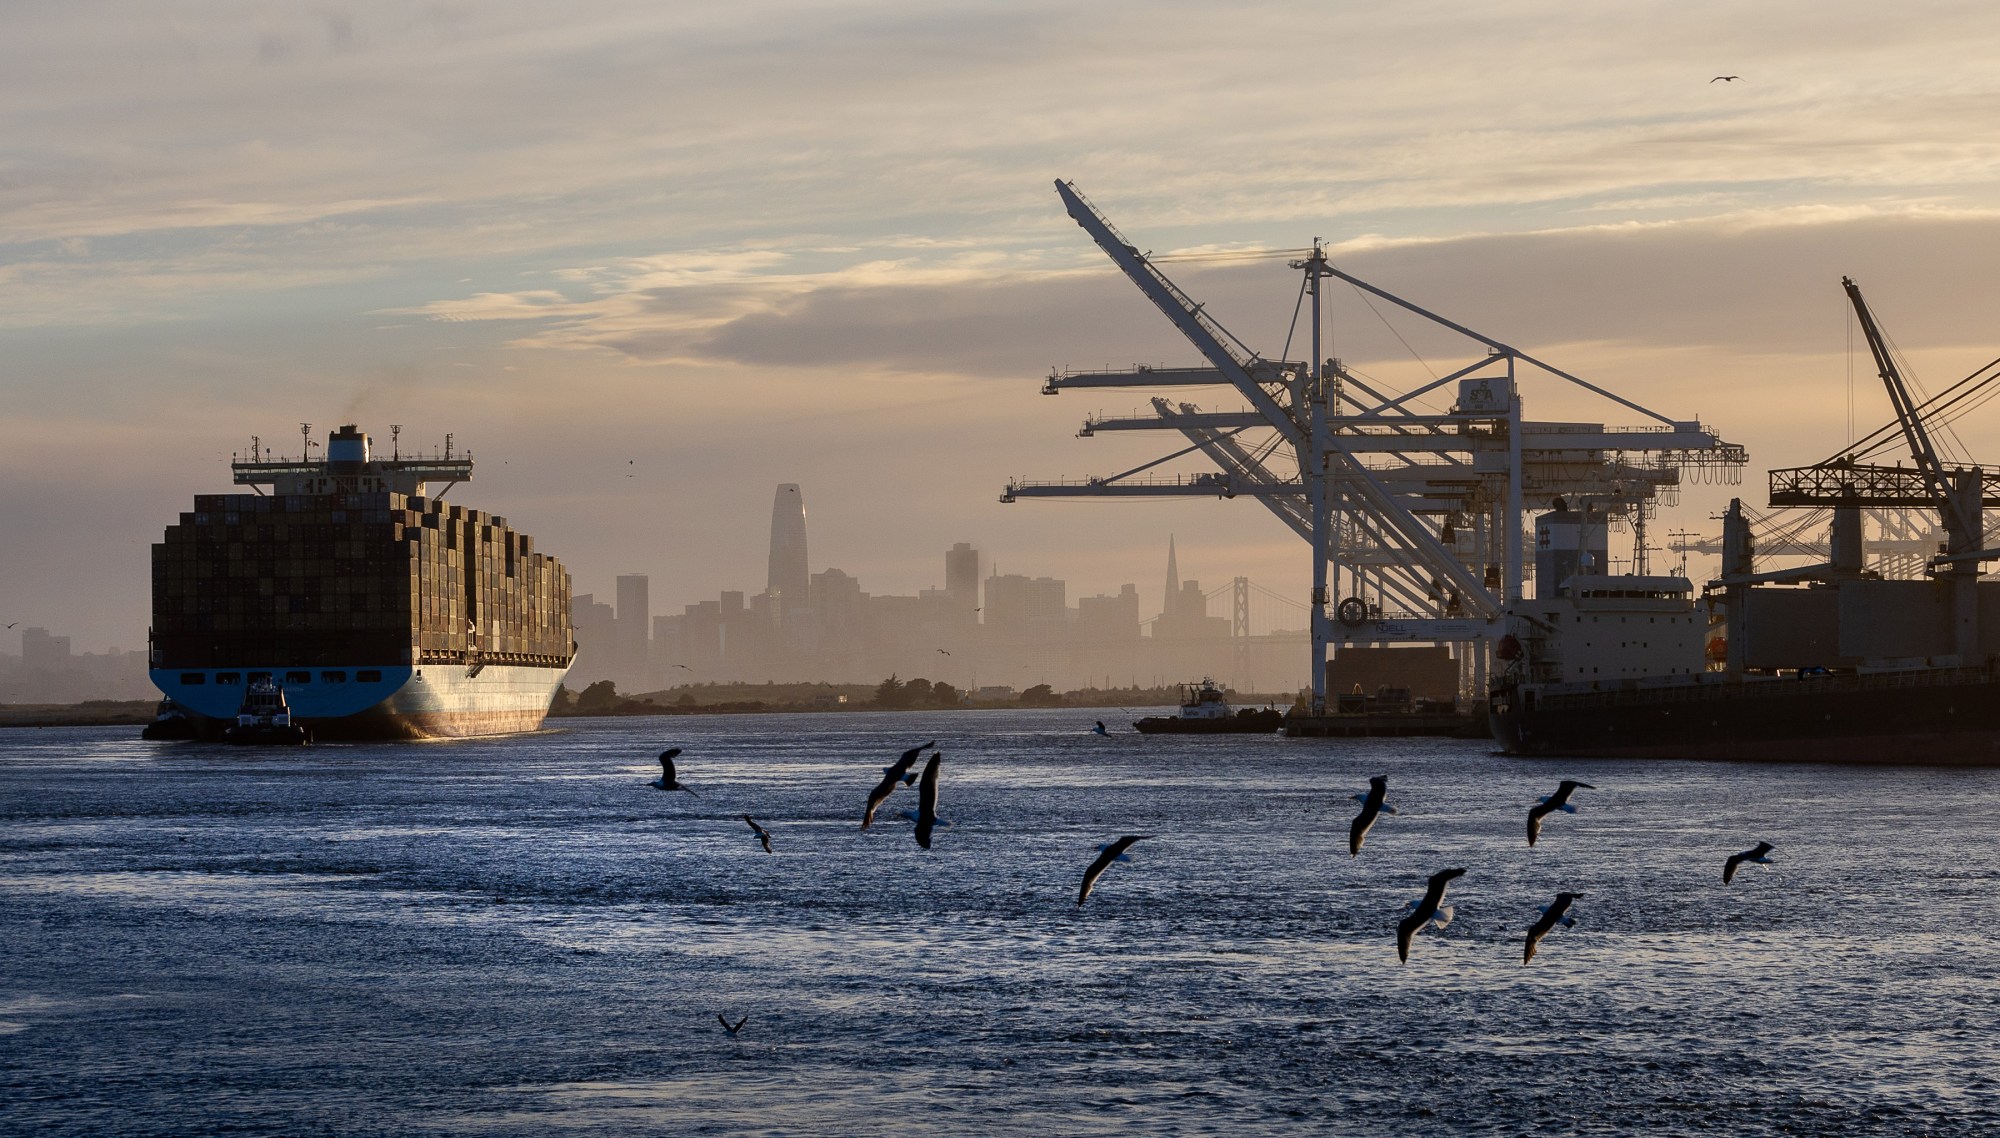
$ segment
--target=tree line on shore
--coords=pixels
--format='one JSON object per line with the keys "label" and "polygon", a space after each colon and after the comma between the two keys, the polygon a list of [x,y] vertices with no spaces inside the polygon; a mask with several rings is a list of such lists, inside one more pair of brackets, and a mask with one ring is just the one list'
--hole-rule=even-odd
{"label": "tree line on shore", "polygon": [[727,712],[877,710],[1020,707],[1158,706],[1178,701],[1178,691],[1172,688],[1085,689],[1059,694],[1047,683],[1034,685],[1012,697],[983,701],[947,682],[916,678],[904,680],[893,673],[869,690],[859,685],[801,684],[705,684],[671,691],[634,695],[620,693],[612,680],[599,680],[578,692],[559,687],[549,713],[554,716],[657,715]]}

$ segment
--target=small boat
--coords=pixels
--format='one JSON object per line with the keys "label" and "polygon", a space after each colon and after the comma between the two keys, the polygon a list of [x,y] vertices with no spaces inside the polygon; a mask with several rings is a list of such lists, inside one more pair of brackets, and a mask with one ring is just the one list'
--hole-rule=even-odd
{"label": "small boat", "polygon": [[1244,709],[1232,712],[1221,690],[1212,679],[1206,678],[1199,683],[1183,685],[1184,698],[1178,715],[1148,717],[1133,723],[1138,732],[1148,734],[1273,733],[1283,725],[1283,714],[1275,709]]}
{"label": "small boat", "polygon": [[292,721],[282,687],[265,675],[254,679],[247,689],[238,713],[236,723],[223,732],[224,741],[231,744],[276,746],[305,744],[311,741],[310,731]]}
{"label": "small boat", "polygon": [[155,719],[142,730],[141,739],[151,741],[175,741],[196,739],[199,735],[199,726],[194,716],[169,696],[161,700],[156,710]]}

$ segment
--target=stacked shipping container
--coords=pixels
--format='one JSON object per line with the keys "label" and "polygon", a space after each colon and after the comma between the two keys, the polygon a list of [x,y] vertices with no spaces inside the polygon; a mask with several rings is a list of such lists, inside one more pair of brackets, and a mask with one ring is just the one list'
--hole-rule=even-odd
{"label": "stacked shipping container", "polygon": [[532,538],[509,528],[504,518],[419,496],[378,492],[338,494],[202,495],[153,548],[153,655],[158,669],[246,666],[460,663],[566,667],[573,655],[568,573],[556,559],[534,552]]}

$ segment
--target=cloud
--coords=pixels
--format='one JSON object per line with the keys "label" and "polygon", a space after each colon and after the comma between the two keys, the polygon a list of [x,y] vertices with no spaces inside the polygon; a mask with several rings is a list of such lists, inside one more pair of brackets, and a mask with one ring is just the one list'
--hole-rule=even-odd
{"label": "cloud", "polygon": [[[865,244],[896,232],[940,242],[1056,245],[1068,236],[1045,209],[1048,178],[1077,176],[1134,228],[1199,242],[1293,243],[1308,223],[1409,235],[1547,228],[1577,211],[1682,218],[1753,206],[1927,197],[1962,207],[1997,204],[2000,144],[1985,127],[2000,107],[2000,80],[1981,62],[2000,46],[2000,29],[1964,5],[1920,4],[1888,24],[1867,4],[1636,3],[1601,12],[1516,0],[1467,13],[1426,5],[1235,6],[1027,3],[658,5],[600,0],[560,11],[523,3],[362,7],[341,15],[251,7],[39,6],[9,14],[11,35],[0,39],[0,105],[9,106],[9,152],[0,171],[0,261],[63,237],[92,240],[95,273],[81,282],[114,307],[134,279],[168,278],[226,252],[290,288],[302,270],[464,276],[466,268],[529,257],[574,264],[576,251],[717,247],[820,231]],[[1272,43],[1341,43],[1339,66],[1272,69]],[[0,284],[11,311],[98,310]],[[1741,84],[1708,86],[1717,57],[1755,60]],[[227,296],[197,283],[194,305]]]}
{"label": "cloud", "polygon": [[[1828,352],[1842,344],[1842,275],[1858,277],[1901,337],[1931,345],[1991,343],[1990,315],[2000,294],[1983,253],[2000,241],[2000,215],[1825,209],[1673,223],[1615,225],[1419,241],[1365,239],[1333,249],[1338,267],[1528,352],[1581,343],[1636,349],[1714,348],[1749,353]],[[929,265],[874,260],[821,273],[763,272],[790,267],[780,255],[706,255],[683,264],[672,258],[642,259],[588,280],[596,295],[580,299],[545,290],[436,302],[419,310],[442,318],[535,321],[543,326],[513,340],[523,346],[611,350],[639,362],[707,362],[765,368],[888,371],[985,377],[1038,375],[1053,366],[1122,366],[1135,362],[1197,362],[1191,349],[1132,285],[1111,269],[1035,269],[1002,258],[990,267],[962,261]],[[1280,257],[1212,266],[1166,262],[1164,267],[1230,329],[1272,359],[1280,356],[1297,292],[1296,275]],[[1470,343],[1337,283],[1328,290],[1335,340],[1354,363],[1466,354]]]}

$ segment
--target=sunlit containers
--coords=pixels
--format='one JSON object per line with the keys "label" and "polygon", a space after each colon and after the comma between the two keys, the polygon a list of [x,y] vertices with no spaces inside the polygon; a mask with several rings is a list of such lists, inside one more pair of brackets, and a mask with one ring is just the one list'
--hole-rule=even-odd
{"label": "sunlit containers", "polygon": [[554,670],[554,684],[573,656],[568,572],[500,518],[433,499],[385,493],[317,495],[201,495],[153,548],[153,661],[156,675],[180,669],[294,669],[313,677],[311,669],[406,666],[420,679],[423,665],[457,667],[468,680],[490,667]]}

